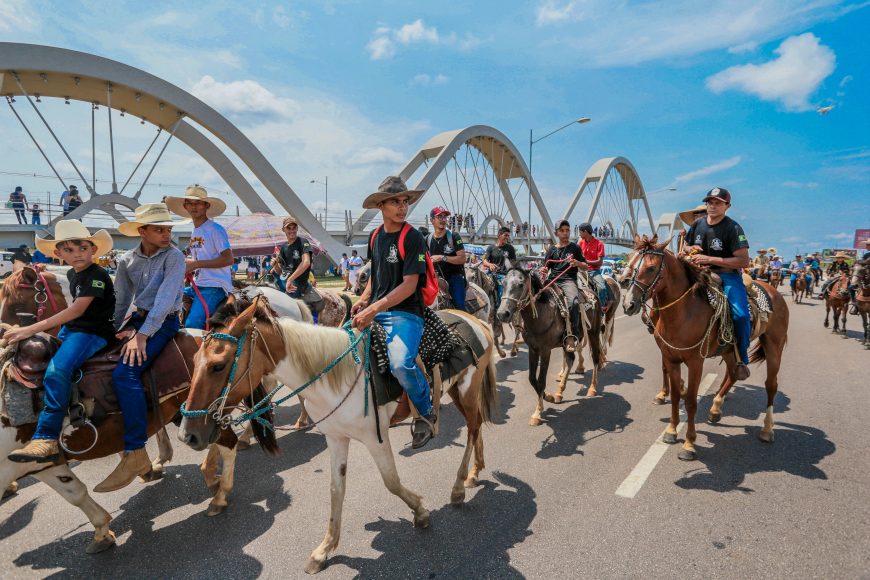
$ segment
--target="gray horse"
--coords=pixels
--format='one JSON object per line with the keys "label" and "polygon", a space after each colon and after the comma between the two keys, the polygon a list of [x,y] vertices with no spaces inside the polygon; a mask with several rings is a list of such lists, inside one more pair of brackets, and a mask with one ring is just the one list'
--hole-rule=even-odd
{"label": "gray horse", "polygon": [[[557,303],[556,291],[551,287],[547,289],[536,271],[529,272],[519,268],[511,268],[505,277],[502,301],[496,316],[503,322],[510,320],[518,310],[522,318],[522,333],[529,349],[529,380],[538,395],[536,409],[528,423],[533,426],[540,425],[543,400],[552,403],[561,403],[569,372],[574,363],[575,353],[566,351],[563,344],[566,328],[566,322]],[[584,311],[582,327],[581,345],[588,342],[593,360],[593,374],[587,396],[597,396],[598,369],[602,359],[601,344],[601,315],[598,307]],[[563,363],[557,392],[553,395],[545,391],[551,352],[555,348],[563,348]],[[582,359],[582,350],[578,349],[576,354]]]}
{"label": "gray horse", "polygon": [[[488,321],[492,328],[496,349],[502,358],[506,357],[506,352],[504,351],[505,335],[502,321],[496,316],[496,312],[498,301],[496,283],[492,276],[483,271],[477,266],[465,266],[466,277],[469,282],[474,284],[484,291],[489,298],[491,304],[489,320]],[[504,321],[504,324],[510,324],[513,328],[515,337],[511,352],[511,356],[517,356],[518,352],[518,343],[520,335],[516,317],[512,317],[509,321]]]}

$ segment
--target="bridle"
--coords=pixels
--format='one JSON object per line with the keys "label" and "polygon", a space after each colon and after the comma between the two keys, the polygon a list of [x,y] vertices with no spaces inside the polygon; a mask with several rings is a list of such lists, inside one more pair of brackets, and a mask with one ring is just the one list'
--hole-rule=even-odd
{"label": "bridle", "polygon": [[[638,251],[639,260],[632,274],[629,284],[629,289],[634,286],[640,289],[641,293],[641,303],[645,304],[654,291],[663,276],[665,264],[664,255],[664,251],[645,248]],[[660,256],[661,258],[658,269],[654,278],[650,284],[645,284],[637,279],[638,274],[642,267],[644,260],[647,255]]]}
{"label": "bridle", "polygon": [[[60,311],[57,305],[54,295],[48,282],[40,269],[29,266],[25,266],[36,274],[37,280],[32,284],[18,283],[16,288],[21,289],[31,289],[35,290],[34,299],[37,305],[37,321],[43,320],[46,308],[46,302],[51,306],[52,314],[56,314]],[[5,310],[6,298],[0,306],[0,318]]]}

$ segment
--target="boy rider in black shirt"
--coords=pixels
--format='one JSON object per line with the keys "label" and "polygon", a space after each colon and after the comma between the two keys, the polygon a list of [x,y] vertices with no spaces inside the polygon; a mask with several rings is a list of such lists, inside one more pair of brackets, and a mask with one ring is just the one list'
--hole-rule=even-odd
{"label": "boy rider in black shirt", "polygon": [[112,249],[112,239],[105,229],[93,235],[77,220],[61,220],[56,227],[54,240],[37,239],[36,245],[44,254],[56,256],[72,267],[67,273],[74,301],[68,308],[48,318],[27,327],[14,327],[5,333],[4,338],[11,344],[47,330],[63,325],[58,336],[62,343],[52,358],[44,376],[44,407],[39,416],[36,430],[30,441],[24,448],[9,454],[9,460],[22,463],[31,462],[43,463],[55,461],[60,457],[58,442],[68,410],[72,387],[72,375],[89,358],[115,340],[114,324],[115,297],[112,279],[95,261],[99,256],[107,254]]}
{"label": "boy rider in black shirt", "polygon": [[748,367],[748,348],[751,335],[751,328],[747,293],[742,277],[742,269],[749,266],[750,260],[748,253],[749,243],[741,226],[735,221],[725,215],[731,204],[731,193],[723,188],[712,188],[703,200],[707,207],[707,217],[697,219],[689,228],[681,255],[687,255],[689,260],[699,266],[710,266],[721,278],[724,292],[730,305],[739,357],[735,369],[735,380],[746,380],[750,375]]}
{"label": "boy rider in black shirt", "polygon": [[512,264],[517,260],[515,248],[509,243],[510,235],[510,229],[504,226],[499,229],[496,243],[488,246],[483,257],[482,263],[485,268],[489,269],[491,274],[495,279],[497,291],[497,300],[496,309],[500,304],[502,294],[503,282],[507,269],[506,259]]}
{"label": "boy rider in black shirt", "polygon": [[[386,330],[390,370],[407,393],[420,415],[412,427],[412,448],[423,447],[432,437],[435,420],[428,382],[415,361],[423,331],[423,306],[421,290],[426,282],[426,248],[423,236],[405,221],[409,206],[422,196],[422,190],[409,191],[402,178],[390,176],[382,182],[378,191],[368,196],[362,204],[365,209],[378,208],[382,214],[384,224],[374,230],[369,239],[369,256],[371,271],[366,287],[357,303],[352,307],[353,326],[358,329],[366,329],[374,319]],[[404,230],[403,250],[399,250],[399,241]]]}
{"label": "boy rider in black shirt", "polygon": [[464,267],[466,259],[463,242],[459,234],[446,228],[447,218],[452,213],[444,207],[435,207],[430,212],[430,219],[434,231],[426,238],[428,249],[437,272],[448,284],[450,294],[455,308],[465,310],[466,286]]}
{"label": "boy rider in black shirt", "polygon": [[541,271],[546,277],[546,282],[555,281],[565,295],[569,309],[571,330],[566,338],[566,351],[574,352],[578,343],[578,338],[581,334],[580,323],[580,298],[577,280],[578,269],[586,270],[588,266],[581,250],[577,244],[569,240],[571,233],[570,223],[566,220],[561,220],[557,225],[556,233],[559,243],[550,247],[545,256]]}

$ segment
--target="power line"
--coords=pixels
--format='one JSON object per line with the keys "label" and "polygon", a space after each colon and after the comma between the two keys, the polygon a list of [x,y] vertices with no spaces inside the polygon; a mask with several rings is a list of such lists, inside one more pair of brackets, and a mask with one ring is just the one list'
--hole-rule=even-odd
{"label": "power line", "polygon": [[[56,176],[47,175],[27,172],[17,172],[0,170],[0,175],[35,178],[42,179],[56,179]],[[163,188],[167,187],[176,188],[184,188],[191,184],[150,183],[147,187],[154,187]],[[223,190],[210,185],[205,185],[210,192],[217,192],[229,195],[234,195],[232,191]],[[79,181],[78,177],[61,176],[65,182],[70,182]],[[111,180],[106,180],[96,179],[96,183],[111,183]],[[129,182],[135,185],[140,185],[144,182]]]}

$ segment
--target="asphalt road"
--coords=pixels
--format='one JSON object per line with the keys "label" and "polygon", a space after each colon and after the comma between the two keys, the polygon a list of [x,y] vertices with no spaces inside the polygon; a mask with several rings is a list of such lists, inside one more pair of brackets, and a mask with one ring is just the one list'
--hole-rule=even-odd
{"label": "asphalt road", "polygon": [[[413,529],[408,508],[386,491],[368,454],[359,444],[351,447],[341,543],[321,578],[549,578],[796,577],[801,578],[870,577],[870,472],[867,395],[870,354],[858,344],[859,318],[851,317],[848,341],[823,330],[824,305],[815,300],[792,305],[791,325],[776,404],[776,442],[770,446],[757,440],[765,404],[763,367],[753,369],[752,378],[732,389],[720,424],[698,423],[698,461],[686,463],[677,460],[679,446],[667,447],[657,463],[645,459],[648,476],[631,499],[615,493],[660,437],[669,408],[650,404],[660,381],[659,351],[637,318],[618,318],[616,341],[601,380],[603,396],[583,398],[590,377],[573,376],[562,405],[548,405],[544,425],[532,428],[526,423],[535,405],[524,354],[498,362],[502,416],[484,431],[487,469],[462,508],[449,506],[449,492],[466,438],[456,411],[445,406],[440,436],[422,451],[411,452],[407,426],[390,430],[404,484],[423,495],[432,516],[429,530]],[[312,432],[281,435],[282,454],[275,459],[254,448],[239,455],[235,487],[227,513],[212,519],[203,515],[209,498],[197,467],[202,456],[179,444],[165,480],[146,485],[136,482],[119,493],[93,495],[113,515],[118,546],[94,557],[84,554],[93,532],[84,515],[42,484],[26,478],[19,493],[0,505],[0,575],[5,578],[56,577],[196,578],[299,578],[309,552],[321,542],[328,517],[329,461],[324,438]],[[113,458],[78,465],[76,472],[90,488],[115,466]],[[699,404],[698,418],[705,418],[713,395],[708,393]],[[704,373],[719,374],[723,369],[709,360]],[[296,417],[295,407],[279,415],[287,423]]]}

